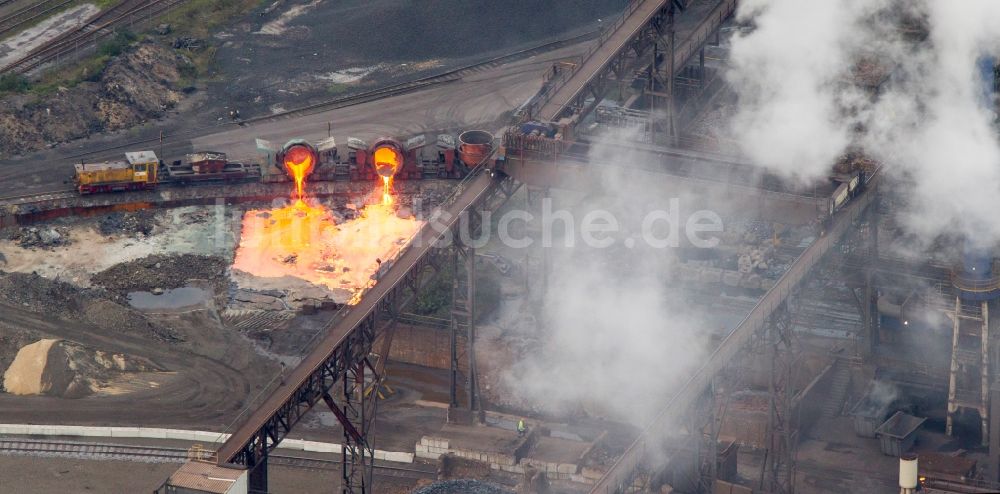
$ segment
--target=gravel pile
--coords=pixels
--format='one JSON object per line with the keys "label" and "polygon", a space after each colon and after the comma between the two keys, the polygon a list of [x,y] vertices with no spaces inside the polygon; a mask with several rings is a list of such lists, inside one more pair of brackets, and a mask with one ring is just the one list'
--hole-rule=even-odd
{"label": "gravel pile", "polygon": [[130,213],[123,212],[110,214],[103,217],[98,220],[98,229],[101,234],[106,235],[127,235],[131,236],[139,234],[146,236],[150,235],[157,224],[153,210],[143,210],[138,212]]}
{"label": "gravel pile", "polygon": [[114,266],[93,276],[92,282],[123,296],[132,291],[160,291],[184,286],[193,279],[214,281],[223,284],[227,262],[223,258],[190,254],[181,255],[154,255]]}
{"label": "gravel pile", "polygon": [[417,490],[412,494],[514,494],[514,492],[488,483],[476,480],[462,479],[464,480],[448,480],[435,483]]}

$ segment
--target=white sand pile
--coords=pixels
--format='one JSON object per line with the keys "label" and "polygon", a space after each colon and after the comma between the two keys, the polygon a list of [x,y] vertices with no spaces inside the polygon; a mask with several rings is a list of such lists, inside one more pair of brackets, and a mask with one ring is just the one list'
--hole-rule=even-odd
{"label": "white sand pile", "polygon": [[157,370],[150,362],[120,354],[110,354],[90,349],[74,343],[53,339],[44,339],[22,347],[18,352],[14,360],[4,374],[4,388],[9,393],[17,395],[46,395],[73,398],[85,396],[97,391],[121,373]]}

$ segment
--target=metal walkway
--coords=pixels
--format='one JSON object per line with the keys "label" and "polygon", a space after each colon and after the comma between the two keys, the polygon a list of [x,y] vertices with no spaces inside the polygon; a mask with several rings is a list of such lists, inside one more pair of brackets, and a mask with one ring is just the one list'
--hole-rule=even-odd
{"label": "metal walkway", "polygon": [[[553,81],[554,85],[541,95],[543,103],[537,114],[542,119],[554,121],[583,94],[585,89],[603,74],[611,70],[612,64],[628,51],[633,49],[636,40],[643,37],[647,29],[662,16],[664,10],[670,8],[671,0],[634,0],[629,3],[625,15],[617,21],[615,26],[602,36],[567,79]],[[736,0],[706,0],[690,2],[688,10],[675,16],[674,31],[673,67],[678,68],[684,67],[735,9]],[[639,58],[643,54],[634,54]]]}

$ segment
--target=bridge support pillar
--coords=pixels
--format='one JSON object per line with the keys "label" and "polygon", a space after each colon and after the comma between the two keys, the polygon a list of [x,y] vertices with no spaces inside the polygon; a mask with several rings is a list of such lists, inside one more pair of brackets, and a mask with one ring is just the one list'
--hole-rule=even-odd
{"label": "bridge support pillar", "polygon": [[[676,73],[676,68],[674,63],[675,55],[675,15],[673,3],[666,14],[666,22],[662,25],[655,25],[656,40],[653,45],[651,65],[652,76],[649,81],[650,114],[655,123],[653,127],[662,131],[662,138],[658,138],[654,132],[653,142],[665,142],[670,145],[677,145],[677,130],[675,126],[675,110],[674,85]],[[657,90],[657,83],[661,90]]]}
{"label": "bridge support pillar", "polygon": [[248,475],[248,494],[266,494],[268,491],[268,466],[265,456],[259,464],[255,468],[251,469]]}
{"label": "bridge support pillar", "polygon": [[1000,381],[993,381],[990,392],[990,402],[989,451],[989,480],[993,482],[1000,482],[1000,434],[997,433],[1000,431]]}
{"label": "bridge support pillar", "polygon": [[873,274],[878,268],[879,251],[878,234],[879,227],[878,200],[876,197],[867,214],[867,247],[864,278],[864,292],[862,301],[863,332],[860,343],[859,353],[864,363],[868,363],[875,353],[879,340],[878,292],[873,285]]}
{"label": "bridge support pillar", "polygon": [[[478,391],[475,352],[475,327],[476,309],[475,304],[476,282],[476,248],[469,245],[459,245],[460,241],[456,240],[454,262],[453,304],[451,314],[451,404],[453,408],[459,406],[458,390],[461,386],[459,366],[463,352],[467,365],[464,382],[466,386],[466,407],[471,412],[476,411]],[[459,347],[459,335],[465,332],[466,342],[464,353]]]}
{"label": "bridge support pillar", "polygon": [[796,442],[796,427],[791,412],[791,398],[794,391],[791,381],[795,359],[794,340],[788,303],[784,301],[773,313],[765,330],[767,331],[766,342],[769,348],[771,365],[769,379],[769,412],[766,456],[762,467],[761,488],[775,494],[794,494],[794,450]]}

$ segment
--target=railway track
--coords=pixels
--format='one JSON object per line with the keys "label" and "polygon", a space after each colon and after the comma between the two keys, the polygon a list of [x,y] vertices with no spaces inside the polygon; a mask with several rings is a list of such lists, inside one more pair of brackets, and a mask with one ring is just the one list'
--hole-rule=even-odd
{"label": "railway track", "polygon": [[[277,120],[348,107],[390,97],[397,96],[438,85],[456,81],[473,74],[536,54],[574,44],[597,35],[600,31],[593,31],[579,35],[548,42],[475,63],[469,64],[417,79],[351,95],[344,96],[276,113],[245,119],[241,121],[198,127],[172,134],[163,134],[162,141],[165,145],[181,139],[203,135],[208,131],[219,131],[223,128]],[[69,156],[65,159],[79,159],[100,155],[104,153],[161,142],[161,137],[149,137]]]}
{"label": "railway track", "polygon": [[0,69],[0,74],[14,73],[24,74],[47,63],[71,56],[80,49],[92,45],[96,46],[97,42],[114,35],[117,28],[152,18],[184,2],[186,0],[122,0],[113,6],[100,12],[80,26],[56,37],[17,60]]}
{"label": "railway track", "polygon": [[0,196],[0,203],[7,205],[21,205],[75,197],[78,195],[75,188],[63,188],[48,191],[25,194]]}
{"label": "railway track", "polygon": [[[163,134],[162,143],[172,143],[178,140],[204,134],[207,130],[250,123],[256,123],[308,115],[315,113],[353,106],[394,96],[402,95],[422,89],[459,80],[470,75],[488,70],[513,61],[580,42],[597,35],[600,31],[592,31],[583,34],[544,43],[512,52],[480,62],[469,64],[417,79],[396,84],[373,90],[324,101],[298,108],[230,123],[200,127],[169,135]],[[15,205],[29,204],[73,197],[76,193],[72,187],[35,193],[0,196],[0,203]],[[107,153],[161,142],[160,136],[131,141],[93,151],[67,156],[67,160],[83,159]],[[176,3],[182,0],[170,0]]]}
{"label": "railway track", "polygon": [[250,123],[311,114],[316,112],[339,108],[343,101],[349,99],[352,104],[359,104],[368,101],[403,94],[429,86],[456,81],[474,74],[529,56],[542,52],[556,49],[579,42],[597,35],[600,31],[592,31],[572,37],[548,42],[543,44],[520,50],[489,59],[485,61],[468,64],[436,74],[343,98],[326,101],[274,114],[251,118],[243,121]]}
{"label": "railway track", "polygon": [[[151,463],[182,463],[188,460],[190,456],[188,449],[171,447],[159,447],[102,443],[16,439],[0,440],[0,455],[8,455],[95,460],[109,460]],[[272,454],[267,457],[270,465],[309,470],[331,471],[340,469],[343,461],[337,460],[300,456]],[[436,470],[382,465],[375,465],[375,475],[381,477],[413,480],[436,479]]]}
{"label": "railway track", "polygon": [[[18,32],[27,25],[37,20],[43,19],[48,15],[75,1],[76,0],[44,0],[38,1],[7,15],[0,17],[0,40]],[[10,2],[1,2],[0,7],[4,4]]]}

